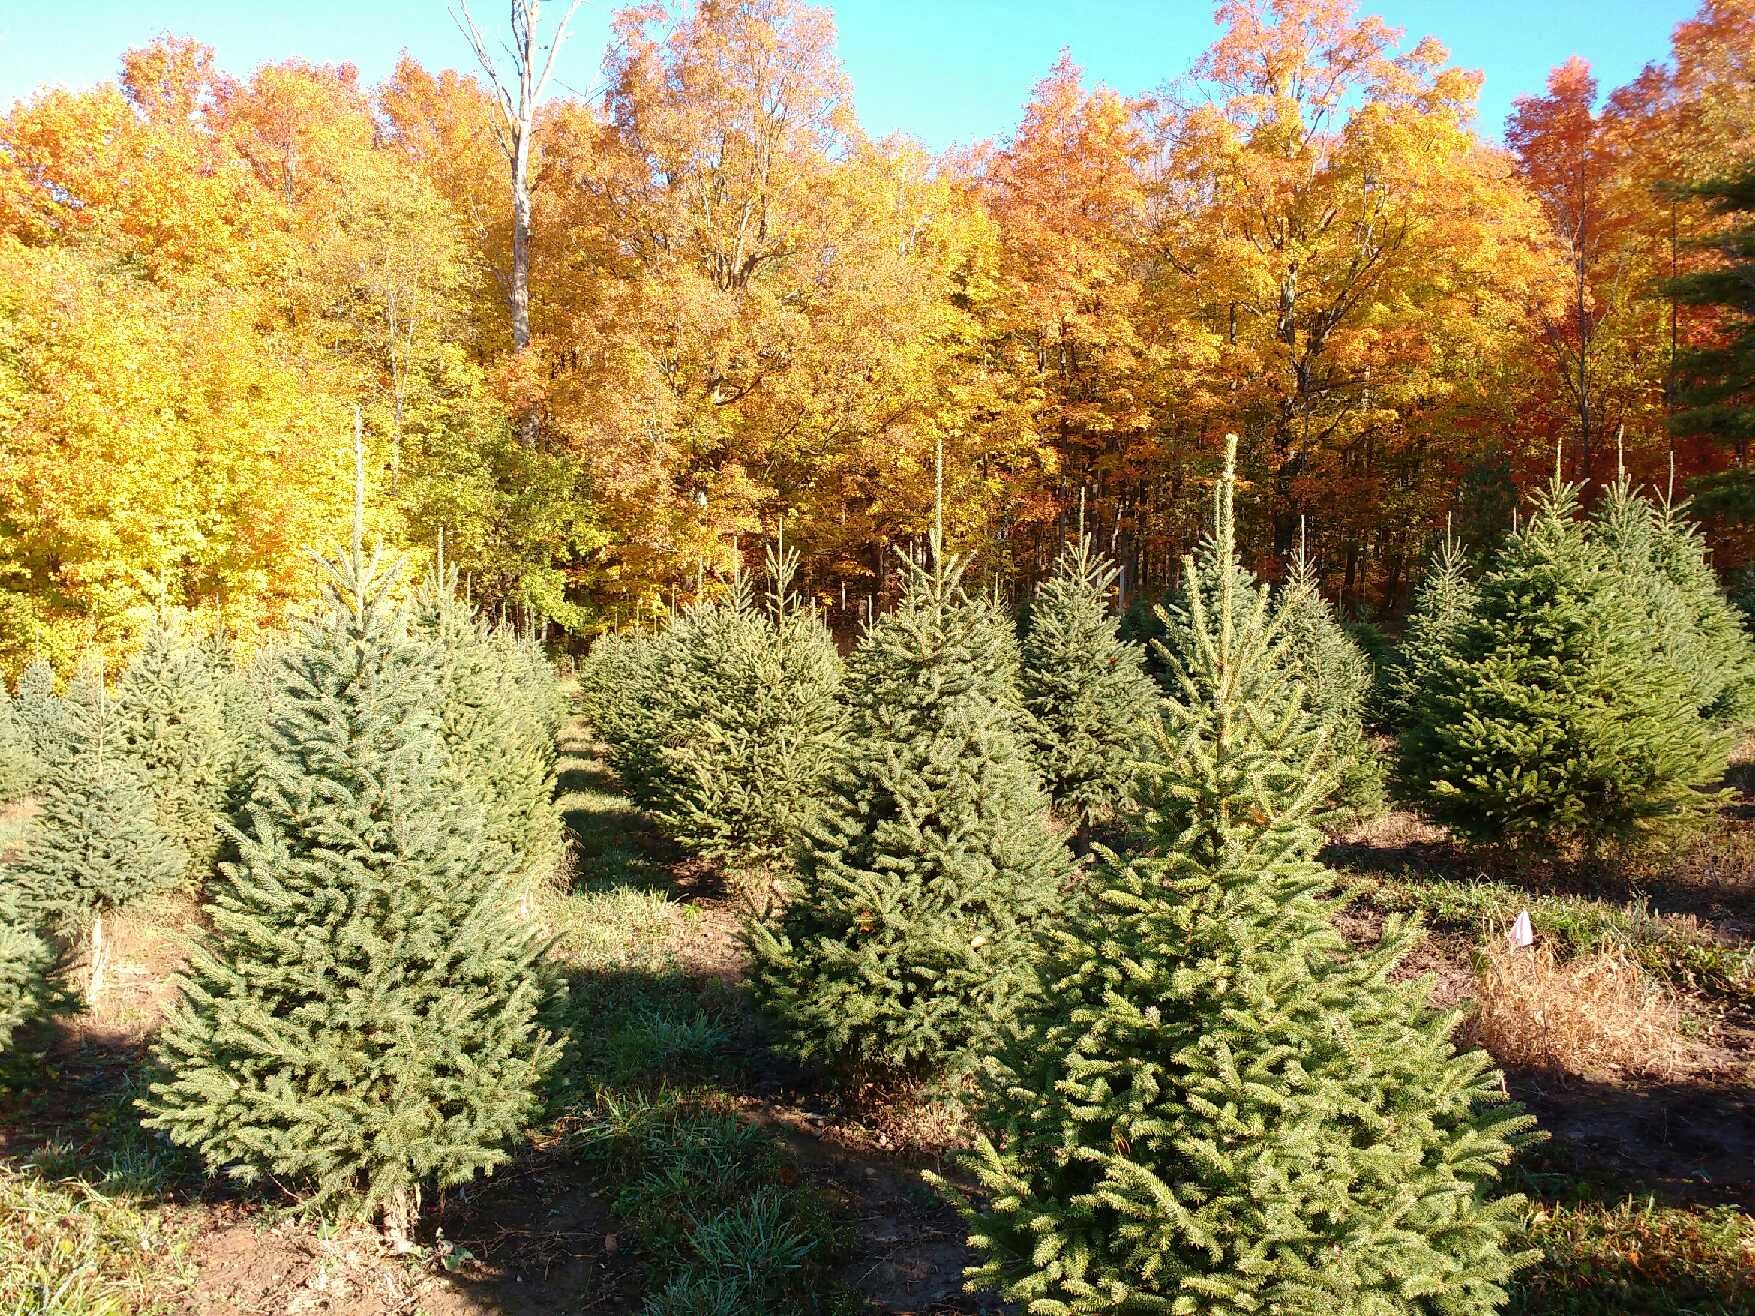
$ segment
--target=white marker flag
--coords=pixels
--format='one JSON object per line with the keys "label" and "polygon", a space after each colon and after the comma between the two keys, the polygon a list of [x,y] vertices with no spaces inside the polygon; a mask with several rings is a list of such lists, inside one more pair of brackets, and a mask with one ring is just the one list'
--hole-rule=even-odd
{"label": "white marker flag", "polygon": [[1511,929],[1507,935],[1510,945],[1515,949],[1527,948],[1533,944],[1533,929],[1528,909],[1523,909],[1518,915]]}

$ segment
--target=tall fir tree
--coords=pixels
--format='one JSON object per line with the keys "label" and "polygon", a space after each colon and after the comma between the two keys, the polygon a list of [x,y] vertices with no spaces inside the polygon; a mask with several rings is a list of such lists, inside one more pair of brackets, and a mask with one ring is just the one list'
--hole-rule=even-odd
{"label": "tall fir tree", "polygon": [[1284,638],[1283,653],[1303,685],[1305,701],[1324,730],[1324,753],[1335,770],[1334,805],[1351,818],[1370,818],[1382,810],[1386,777],[1381,758],[1365,737],[1365,721],[1377,678],[1370,659],[1346,630],[1321,592],[1314,564],[1306,554],[1302,534],[1287,577],[1275,600],[1277,623]]}
{"label": "tall fir tree", "polygon": [[199,883],[210,873],[220,846],[219,825],[225,804],[229,747],[221,692],[210,658],[180,623],[163,617],[147,633],[119,683],[116,702],[122,743],[141,769],[154,800],[159,828],[184,852],[186,874]]}
{"label": "tall fir tree", "polygon": [[1109,603],[1119,569],[1094,551],[1089,536],[1082,534],[1076,543],[1063,546],[1052,573],[1036,592],[1021,650],[1020,693],[1030,724],[1035,759],[1054,806],[1077,828],[1078,849],[1087,850],[1092,824],[1109,817],[1131,797],[1145,758],[1153,746],[1158,689],[1145,667],[1143,648],[1121,637]]}
{"label": "tall fir tree", "polygon": [[127,745],[117,701],[106,688],[102,671],[89,665],[73,678],[44,734],[36,795],[38,806],[25,845],[11,873],[25,908],[45,917],[76,919],[104,913],[174,885],[185,871],[184,853],[163,833],[143,770]]}
{"label": "tall fir tree", "polygon": [[1406,792],[1435,817],[1473,840],[1548,847],[1642,842],[1686,830],[1706,817],[1719,797],[1710,789],[1725,771],[1730,738],[1701,717],[1694,685],[1677,667],[1613,557],[1577,518],[1577,490],[1555,479],[1521,529],[1509,539],[1479,586],[1479,601],[1455,644],[1414,695],[1411,721],[1402,738],[1400,768]]}
{"label": "tall fir tree", "polygon": [[[1702,242],[1717,257],[1698,270],[1667,281],[1662,289],[1680,304],[1710,309],[1717,318],[1716,340],[1683,351],[1676,363],[1678,409],[1670,423],[1678,433],[1707,435],[1735,449],[1741,466],[1755,437],[1755,161],[1750,161],[1737,174],[1696,184],[1683,190],[1726,221]],[[1746,469],[1738,472],[1747,484],[1752,477]]]}
{"label": "tall fir tree", "polygon": [[[1415,932],[1392,920],[1376,948],[1350,954],[1334,926],[1333,876],[1313,860],[1322,838],[1311,818],[1333,783],[1268,594],[1221,572],[1210,592],[1188,558],[1185,600],[1199,640],[1174,673],[1163,749],[1147,792],[1141,850],[1126,860],[1106,853],[1088,899],[1048,932],[1042,989],[985,1072],[971,1108],[980,1133],[963,1166],[978,1186],[972,1198],[955,1195],[971,1224],[971,1289],[988,1289],[1040,1316],[1136,1311],[1231,1316],[1268,1312],[1421,1316],[1493,1312],[1504,1299],[1521,1202],[1492,1196],[1494,1182],[1530,1120],[1503,1105],[1498,1077],[1483,1054],[1457,1055],[1449,1038],[1457,1019],[1427,1007],[1428,984],[1390,981]],[[1228,553],[1229,464],[1221,492],[1218,543]]]}
{"label": "tall fir tree", "polygon": [[379,1215],[391,1236],[406,1236],[426,1185],[456,1185],[503,1162],[538,1105],[537,1088],[559,1049],[537,1023],[546,984],[537,943],[512,914],[511,854],[485,837],[480,803],[454,788],[446,768],[431,647],[411,635],[405,610],[394,602],[397,569],[362,552],[357,511],[353,553],[325,566],[322,604],[282,655],[249,822],[209,906],[211,929],[201,938],[155,1051],[164,1074],[144,1101],[148,1124],[244,1183],[270,1176],[305,1189],[309,1208],[346,1200]]}
{"label": "tall fir tree", "polygon": [[840,698],[844,668],[827,627],[791,593],[798,557],[780,543],[767,556],[772,588],[765,607],[757,602],[749,576],[739,573],[727,597],[697,616],[678,649],[672,733],[660,751],[667,788],[660,823],[668,833],[694,852],[740,869],[785,868],[823,807],[830,772],[841,749],[845,718]]}
{"label": "tall fir tree", "polygon": [[1032,946],[1071,859],[1049,825],[1048,803],[1023,742],[1016,684],[1018,659],[1014,628],[992,603],[969,595],[961,585],[963,564],[943,557],[941,533],[933,533],[930,565],[908,560],[906,589],[895,610],[870,626],[848,666],[848,700],[853,710],[845,764],[823,817],[800,851],[799,876],[782,911],[748,927],[753,986],[761,1006],[782,1025],[788,1050],[848,1069],[932,1076],[964,1070],[1034,988]]}
{"label": "tall fir tree", "polygon": [[1415,597],[1404,634],[1386,673],[1384,708],[1391,725],[1404,726],[1410,717],[1416,693],[1427,684],[1438,665],[1454,650],[1460,634],[1478,603],[1478,591],[1473,581],[1471,560],[1460,540],[1448,531],[1430,560]]}
{"label": "tall fir tree", "polygon": [[554,802],[555,754],[549,711],[540,705],[523,665],[527,661],[514,646],[497,642],[459,593],[456,568],[446,565],[442,556],[416,592],[415,617],[418,631],[431,642],[440,700],[440,730],[457,788],[474,794],[482,808],[487,840],[511,853],[521,874],[545,878],[554,872],[562,852],[562,823]]}

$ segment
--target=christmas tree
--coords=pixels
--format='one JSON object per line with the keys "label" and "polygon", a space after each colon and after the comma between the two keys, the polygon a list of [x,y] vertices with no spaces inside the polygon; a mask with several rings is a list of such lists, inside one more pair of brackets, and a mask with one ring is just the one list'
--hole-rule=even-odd
{"label": "christmas tree", "polygon": [[7,1053],[17,1031],[51,1011],[61,1000],[55,984],[56,954],[21,901],[18,889],[0,881],[0,1058]]}
{"label": "christmas tree", "polygon": [[668,833],[694,852],[738,868],[783,867],[822,807],[829,772],[840,749],[844,718],[840,701],[842,664],[827,628],[790,593],[798,558],[781,544],[767,556],[772,590],[766,607],[758,606],[750,579],[740,573],[726,598],[697,615],[678,647],[671,742],[660,749],[667,789],[659,821]]}
{"label": "christmas tree", "polygon": [[1479,601],[1470,571],[1470,561],[1460,541],[1447,530],[1446,536],[1434,553],[1416,594],[1403,639],[1387,672],[1385,708],[1391,722],[1400,726],[1408,721],[1416,692],[1425,686],[1443,658],[1453,652],[1462,629]]}
{"label": "christmas tree", "polygon": [[[186,870],[183,852],[163,833],[141,765],[130,753],[115,698],[106,690],[101,670],[87,666],[71,682],[43,738],[36,794],[39,804],[24,849],[11,873],[24,907],[39,916],[74,918],[103,913],[174,885]],[[100,925],[94,923],[94,939],[101,937]]]}
{"label": "christmas tree", "polygon": [[0,804],[11,803],[28,795],[34,786],[37,773],[37,761],[33,737],[19,714],[12,696],[0,678]]}
{"label": "christmas tree", "polygon": [[658,632],[626,632],[602,637],[593,645],[582,679],[582,707],[596,734],[607,746],[609,761],[633,799],[647,810],[662,812],[669,795],[663,750],[671,741],[671,728],[681,690],[680,658],[692,629],[717,605],[709,602],[695,606]]}
{"label": "christmas tree", "polygon": [[159,828],[185,853],[185,872],[199,883],[211,870],[220,845],[219,827],[228,781],[228,742],[221,691],[210,658],[176,622],[163,618],[149,630],[121,680],[116,701],[122,744],[140,767],[155,802]]}
{"label": "christmas tree", "polygon": [[1277,597],[1277,622],[1284,639],[1282,650],[1302,683],[1305,701],[1325,731],[1324,752],[1337,774],[1333,802],[1344,814],[1357,818],[1373,817],[1383,806],[1385,777],[1382,761],[1365,739],[1365,716],[1376,678],[1369,658],[1343,627],[1320,592],[1314,565],[1305,553],[1302,536],[1290,572]]}
{"label": "christmas tree", "polygon": [[[1269,598],[1222,572],[1209,593],[1192,558],[1184,561],[1189,615],[1204,640],[1175,672],[1162,753],[1147,792],[1141,850],[1127,861],[1107,854],[1087,898],[1048,934],[1042,991],[1004,1041],[971,1106],[981,1135],[965,1163],[978,1192],[960,1203],[971,1224],[971,1289],[992,1289],[1030,1313],[1184,1312],[1215,1316],[1271,1312],[1490,1313],[1520,1258],[1506,1253],[1522,1204],[1490,1193],[1529,1119],[1501,1104],[1499,1080],[1483,1054],[1457,1055],[1449,1039],[1457,1018],[1427,1008],[1427,984],[1389,981],[1416,934],[1392,920],[1376,948],[1351,954],[1333,924],[1338,902],[1323,895],[1337,879],[1313,860],[1322,838],[1311,817],[1333,783]],[[1230,471],[1221,494],[1219,546],[1226,554]]]}
{"label": "christmas tree", "polygon": [[1080,850],[1087,849],[1092,824],[1109,816],[1130,797],[1144,757],[1153,745],[1158,689],[1145,669],[1143,648],[1121,638],[1109,603],[1119,569],[1094,552],[1089,536],[1061,549],[1053,572],[1037,591],[1022,646],[1020,689],[1025,708],[1031,716],[1035,759],[1056,808],[1076,826]]}
{"label": "christmas tree", "polygon": [[554,871],[562,850],[562,825],[554,803],[555,761],[550,716],[533,687],[521,645],[496,641],[458,593],[456,570],[441,559],[417,592],[415,615],[418,631],[432,643],[434,667],[439,689],[441,732],[456,787],[473,794],[482,807],[487,840],[511,853],[521,874],[546,876]]}
{"label": "christmas tree", "polygon": [[1755,642],[1743,625],[1741,610],[1730,600],[1708,560],[1708,549],[1697,527],[1687,515],[1686,506],[1668,499],[1653,509],[1654,531],[1651,560],[1654,571],[1676,591],[1687,625],[1686,634],[1704,678],[1698,693],[1702,714],[1714,722],[1740,731],[1755,721]]}
{"label": "christmas tree", "polygon": [[150,1087],[147,1122],[238,1181],[272,1178],[305,1189],[309,1207],[347,1201],[380,1215],[391,1236],[405,1236],[427,1184],[454,1185],[499,1165],[537,1107],[536,1089],[559,1049],[536,1023],[546,984],[537,946],[511,913],[511,854],[485,837],[480,803],[454,786],[446,768],[431,647],[410,634],[405,612],[395,604],[396,570],[360,550],[357,514],[353,552],[325,570],[322,605],[281,656],[262,763],[236,863],[226,865],[208,906],[212,929],[202,938],[155,1051],[165,1076]]}
{"label": "christmas tree", "polygon": [[757,1001],[783,1026],[788,1049],[847,1068],[925,1075],[963,1070],[1033,988],[1032,946],[1070,859],[1049,828],[1047,800],[1024,746],[1016,691],[1017,647],[1011,623],[994,605],[964,592],[961,562],[945,560],[935,531],[930,565],[908,561],[906,589],[896,609],[869,627],[848,667],[848,699],[853,711],[845,763],[824,815],[800,851],[800,875],[781,914],[749,926]]}
{"label": "christmas tree", "polygon": [[29,738],[39,761],[48,750],[50,740],[55,736],[61,717],[61,703],[56,694],[56,684],[53,670],[47,662],[39,660],[28,665],[19,680],[14,706],[19,721]]}
{"label": "christmas tree", "polygon": [[1474,840],[1548,846],[1648,841],[1699,823],[1717,802],[1711,787],[1725,771],[1730,739],[1701,717],[1694,685],[1665,652],[1665,643],[1613,557],[1576,518],[1577,490],[1555,480],[1523,527],[1509,539],[1479,586],[1479,601],[1454,646],[1414,694],[1411,722],[1402,739],[1401,770],[1408,793],[1438,819]]}

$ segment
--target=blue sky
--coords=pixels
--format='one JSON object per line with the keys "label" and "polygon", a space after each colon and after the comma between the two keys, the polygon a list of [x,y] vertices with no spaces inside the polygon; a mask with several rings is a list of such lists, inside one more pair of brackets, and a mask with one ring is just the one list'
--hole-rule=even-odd
{"label": "blue sky", "polygon": [[[1206,0],[886,0],[842,0],[834,4],[842,57],[853,80],[861,123],[874,136],[902,130],[934,148],[1006,135],[1032,88],[1065,45],[1095,80],[1129,93],[1149,90],[1184,71],[1215,34]],[[81,87],[112,77],[119,52],[164,31],[193,36],[216,47],[222,65],[236,74],[285,56],[357,64],[369,82],[384,76],[403,47],[429,66],[470,67],[470,54],[440,0],[53,0],[0,0],[0,109],[45,83]],[[1633,77],[1645,63],[1666,57],[1670,30],[1697,8],[1696,0],[1369,0],[1360,7],[1406,29],[1410,40],[1434,34],[1450,48],[1455,63],[1486,71],[1479,126],[1497,137],[1515,94],[1542,89],[1548,69],[1575,53],[1589,59],[1605,91]],[[610,8],[603,0],[587,0],[556,76],[575,92],[595,92]],[[504,22],[504,0],[473,0],[484,27]]]}

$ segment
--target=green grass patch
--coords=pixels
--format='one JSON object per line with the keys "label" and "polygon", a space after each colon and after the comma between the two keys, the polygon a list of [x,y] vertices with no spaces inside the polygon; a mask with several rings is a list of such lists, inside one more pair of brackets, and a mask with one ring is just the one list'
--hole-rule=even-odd
{"label": "green grass patch", "polygon": [[193,1266],[188,1257],[193,1226],[148,1196],[157,1179],[148,1167],[124,1164],[96,1183],[55,1177],[49,1165],[0,1165],[0,1311],[10,1316],[152,1316],[175,1309],[174,1297],[192,1280]]}
{"label": "green grass patch", "polygon": [[1523,1275],[1508,1309],[1510,1316],[1711,1316],[1748,1316],[1755,1311],[1755,1219],[1731,1207],[1698,1210],[1656,1205],[1650,1200],[1627,1199],[1621,1202],[1543,1205],[1531,1213],[1527,1236],[1531,1245],[1542,1250],[1542,1259]]}
{"label": "green grass patch", "polygon": [[616,1186],[613,1212],[633,1233],[652,1266],[652,1281],[643,1310],[644,1316],[726,1316],[757,1311],[779,1316],[828,1316],[859,1311],[859,1304],[830,1281],[828,1272],[842,1245],[829,1204],[800,1180],[783,1145],[774,1135],[739,1116],[724,1099],[708,1093],[664,1091],[604,1097],[568,1136],[574,1150]]}

